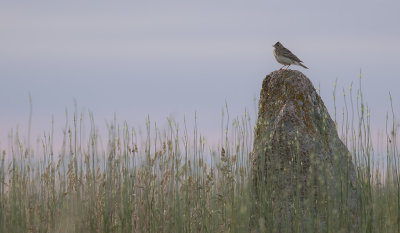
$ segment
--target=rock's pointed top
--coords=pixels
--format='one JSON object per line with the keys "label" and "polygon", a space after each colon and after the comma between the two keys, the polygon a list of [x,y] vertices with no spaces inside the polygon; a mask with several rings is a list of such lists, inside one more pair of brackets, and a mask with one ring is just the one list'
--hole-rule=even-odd
{"label": "rock's pointed top", "polygon": [[[329,116],[328,112],[322,100],[316,91],[312,83],[302,72],[295,70],[279,70],[271,73],[264,79],[259,102],[259,118],[265,118],[261,115],[266,114],[269,116],[265,116],[270,120],[274,120],[278,117],[281,122],[296,120],[307,126],[307,129],[311,129],[314,121],[321,119],[313,117],[316,111],[318,114],[323,113]],[[334,127],[334,123],[328,118],[328,122],[331,127]]]}

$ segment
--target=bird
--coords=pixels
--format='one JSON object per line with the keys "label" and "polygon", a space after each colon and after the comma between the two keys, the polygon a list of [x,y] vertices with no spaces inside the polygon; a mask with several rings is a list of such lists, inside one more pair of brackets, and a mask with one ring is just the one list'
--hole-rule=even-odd
{"label": "bird", "polygon": [[280,42],[278,42],[272,47],[276,48],[274,50],[274,55],[276,59],[278,62],[279,63],[284,65],[280,70],[284,67],[287,66],[286,70],[289,66],[293,64],[296,65],[301,66],[306,69],[308,69],[309,68],[302,64],[302,61],[289,50],[283,46]]}

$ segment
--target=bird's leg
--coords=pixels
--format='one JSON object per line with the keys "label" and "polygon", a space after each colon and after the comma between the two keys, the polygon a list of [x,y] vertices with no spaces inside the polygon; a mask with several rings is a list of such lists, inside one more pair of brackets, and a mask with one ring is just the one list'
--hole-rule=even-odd
{"label": "bird's leg", "polygon": [[290,66],[289,64],[286,68],[286,71]]}
{"label": "bird's leg", "polygon": [[284,65],[284,66],[279,69],[281,70],[287,65]]}

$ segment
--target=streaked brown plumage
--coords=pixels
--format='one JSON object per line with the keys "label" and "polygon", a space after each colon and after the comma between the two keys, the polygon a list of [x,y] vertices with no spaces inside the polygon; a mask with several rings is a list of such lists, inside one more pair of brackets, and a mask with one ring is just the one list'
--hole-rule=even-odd
{"label": "streaked brown plumage", "polygon": [[278,42],[272,47],[276,48],[274,50],[274,55],[276,59],[279,63],[284,65],[281,69],[286,66],[288,67],[293,64],[296,65],[301,66],[307,69],[309,68],[302,64],[302,61],[289,50],[283,46],[280,42]]}

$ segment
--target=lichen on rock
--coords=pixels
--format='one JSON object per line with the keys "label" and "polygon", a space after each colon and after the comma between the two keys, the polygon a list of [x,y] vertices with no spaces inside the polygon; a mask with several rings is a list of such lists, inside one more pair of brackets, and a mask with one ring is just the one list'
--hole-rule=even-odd
{"label": "lichen on rock", "polygon": [[[265,218],[265,221],[275,225],[276,229],[293,230],[296,226],[296,219],[302,219],[301,227],[322,227],[334,219],[346,217],[355,219],[358,211],[356,174],[350,153],[338,136],[336,125],[331,118],[321,98],[310,81],[302,72],[291,70],[274,71],[264,79],[260,96],[258,118],[255,130],[254,148],[252,155],[252,178],[254,189],[256,219]],[[338,226],[338,230],[356,231],[357,220],[355,220],[344,226]],[[269,207],[268,211],[257,210],[260,206]],[[318,225],[313,221],[318,218]],[[307,220],[314,223],[308,225]],[[260,215],[264,211],[266,216]],[[269,219],[274,217],[276,221]]]}

